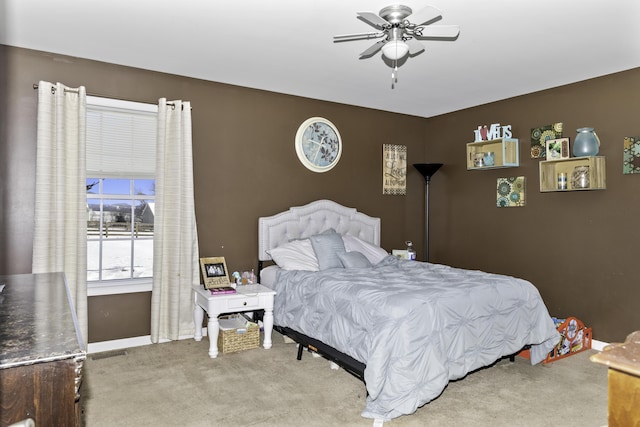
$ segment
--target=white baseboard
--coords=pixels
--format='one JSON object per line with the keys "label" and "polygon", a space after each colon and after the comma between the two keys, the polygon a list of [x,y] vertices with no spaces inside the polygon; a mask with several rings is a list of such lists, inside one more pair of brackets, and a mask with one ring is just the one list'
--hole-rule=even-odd
{"label": "white baseboard", "polygon": [[[141,336],[122,339],[98,342],[94,343],[89,343],[87,352],[90,354],[108,351],[120,350],[128,348],[143,346],[152,344],[150,334],[145,336]],[[193,339],[193,335],[189,335],[185,336],[180,336],[178,340],[187,339]],[[162,339],[161,338],[160,343],[170,342],[172,340]],[[203,328],[203,335],[206,335],[206,328]]]}
{"label": "white baseboard", "polygon": [[127,348],[142,346],[152,344],[150,335],[142,336],[122,339],[98,342],[88,344],[88,352],[89,354],[102,352],[107,351],[119,350]]}
{"label": "white baseboard", "polygon": [[593,350],[602,351],[609,343],[596,340],[592,340],[591,345],[592,343],[592,348]]}

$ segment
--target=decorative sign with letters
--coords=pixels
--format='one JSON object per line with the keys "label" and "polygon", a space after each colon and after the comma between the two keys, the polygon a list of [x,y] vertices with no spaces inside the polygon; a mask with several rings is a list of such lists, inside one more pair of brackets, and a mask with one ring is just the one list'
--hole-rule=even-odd
{"label": "decorative sign with letters", "polygon": [[487,125],[481,126],[474,130],[475,138],[474,142],[478,142],[503,138],[511,138],[512,136],[511,125],[506,125],[502,126],[500,123],[490,124],[489,128]]}
{"label": "decorative sign with letters", "polygon": [[406,177],[407,155],[407,148],[405,145],[383,144],[383,195],[406,195]]}

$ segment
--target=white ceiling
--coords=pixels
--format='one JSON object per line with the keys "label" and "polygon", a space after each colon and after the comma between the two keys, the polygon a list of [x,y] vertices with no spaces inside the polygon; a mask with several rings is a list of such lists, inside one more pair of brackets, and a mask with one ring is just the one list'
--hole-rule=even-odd
{"label": "white ceiling", "polygon": [[629,69],[640,67],[640,0],[407,0],[403,2],[416,12],[428,4],[442,10],[442,19],[435,24],[458,24],[461,36],[455,41],[422,41],[427,50],[400,66],[396,87],[391,89],[391,68],[378,55],[361,61],[358,54],[375,42],[371,40],[333,43],[333,35],[373,31],[372,27],[356,18],[356,11],[376,12],[394,2],[387,0],[179,0],[3,0],[0,4],[0,43],[248,87],[423,117],[427,117]]}

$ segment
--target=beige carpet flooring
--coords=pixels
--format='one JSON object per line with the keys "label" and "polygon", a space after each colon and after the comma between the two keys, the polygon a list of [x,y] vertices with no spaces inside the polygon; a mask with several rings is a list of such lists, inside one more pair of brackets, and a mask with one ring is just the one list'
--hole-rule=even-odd
{"label": "beige carpet flooring", "polygon": [[[200,342],[188,340],[128,349],[123,352],[111,352],[89,355],[85,365],[83,389],[84,425],[88,427],[121,426],[372,426],[373,420],[360,417],[365,401],[366,391],[363,383],[343,370],[332,370],[328,361],[305,352],[301,361],[296,361],[297,345],[284,343],[283,337],[274,332],[274,347],[268,351],[261,348],[220,355],[216,360],[208,357],[208,341],[206,337]],[[399,427],[412,426],[493,426],[526,426],[599,427],[607,425],[607,369],[588,361],[593,351],[586,351],[546,365],[531,366],[527,360],[519,358],[513,363],[506,360],[468,375],[464,379],[450,383],[440,397],[420,408],[413,414],[385,422],[385,426]]]}

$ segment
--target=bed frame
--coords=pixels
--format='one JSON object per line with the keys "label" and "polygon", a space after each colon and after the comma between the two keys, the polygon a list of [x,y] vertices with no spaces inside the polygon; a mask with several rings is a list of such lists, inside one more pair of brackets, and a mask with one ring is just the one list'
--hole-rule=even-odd
{"label": "bed frame", "polygon": [[[354,208],[346,207],[329,200],[318,200],[303,206],[292,207],[287,211],[268,217],[260,217],[258,223],[259,232],[258,249],[258,271],[262,270],[264,262],[273,261],[267,251],[292,240],[306,238],[332,228],[342,235],[351,235],[369,243],[380,246],[380,218],[371,217],[358,211]],[[299,343],[297,359],[301,361],[302,353],[304,348],[322,355],[355,376],[364,381],[364,374],[365,364],[313,338],[287,327],[281,327],[274,324],[274,329]]]}
{"label": "bed frame", "polygon": [[[306,238],[332,228],[342,235],[352,235],[372,244],[380,246],[380,218],[371,217],[358,211],[354,208],[349,208],[329,200],[319,200],[300,207],[292,207],[287,211],[268,217],[259,217],[259,251],[258,278],[265,262],[273,261],[267,251],[292,240]],[[364,382],[365,363],[357,360],[313,338],[287,327],[274,325],[274,329],[280,333],[287,336],[299,344],[297,359],[301,360],[303,349],[316,352],[338,365]],[[513,363],[516,354],[507,356]]]}

